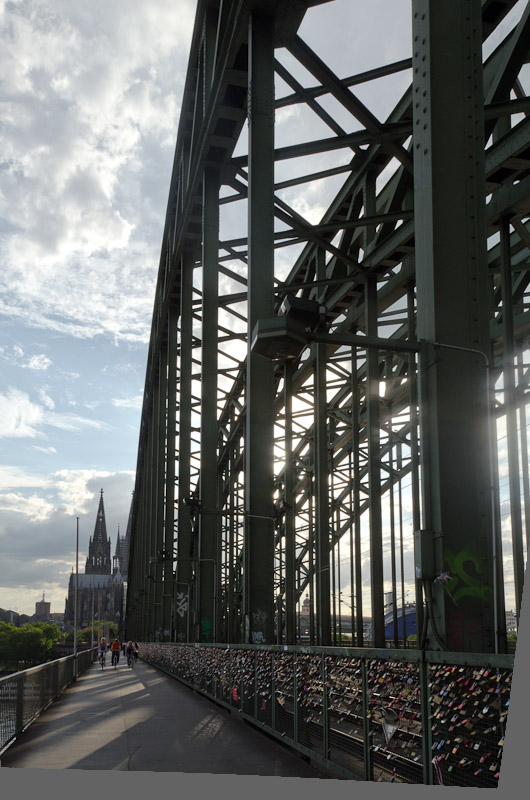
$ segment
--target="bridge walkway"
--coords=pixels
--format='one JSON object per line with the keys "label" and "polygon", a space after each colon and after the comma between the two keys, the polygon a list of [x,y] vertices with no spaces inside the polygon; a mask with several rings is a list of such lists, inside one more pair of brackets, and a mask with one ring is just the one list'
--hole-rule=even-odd
{"label": "bridge walkway", "polygon": [[110,658],[105,669],[95,662],[0,756],[1,768],[110,770],[225,774],[315,778],[326,777],[301,757],[223,708],[139,659],[133,670],[127,666],[122,656],[116,669],[110,666]]}

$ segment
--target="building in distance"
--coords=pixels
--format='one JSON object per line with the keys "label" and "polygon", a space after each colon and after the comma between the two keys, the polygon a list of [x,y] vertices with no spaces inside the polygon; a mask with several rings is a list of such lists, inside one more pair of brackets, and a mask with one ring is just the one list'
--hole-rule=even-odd
{"label": "building in distance", "polygon": [[[102,488],[93,535],[89,541],[88,555],[85,564],[85,573],[77,576],[78,594],[77,625],[79,629],[89,626],[95,621],[115,622],[119,624],[123,621],[123,612],[127,577],[130,527],[129,523],[125,537],[121,537],[118,531],[114,556],[111,560],[111,541],[107,534],[105,512]],[[65,629],[72,629],[74,622],[76,576],[73,570],[70,577],[64,615]]]}

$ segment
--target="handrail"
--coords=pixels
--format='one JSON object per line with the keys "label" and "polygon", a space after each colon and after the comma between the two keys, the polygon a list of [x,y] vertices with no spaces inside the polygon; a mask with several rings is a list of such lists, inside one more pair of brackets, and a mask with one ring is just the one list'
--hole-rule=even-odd
{"label": "handrail", "polygon": [[[493,668],[508,669],[513,669],[515,654],[481,653],[475,653],[429,650],[424,650],[412,648],[385,648],[305,645],[301,644],[294,645],[276,644],[262,645],[239,643],[195,643],[187,643],[187,647],[204,648],[212,648],[226,650],[255,650],[279,653],[320,654],[338,656],[346,656],[351,658],[382,659],[415,663],[422,662],[463,666],[472,665],[476,667],[488,666]],[[148,644],[165,644],[162,642],[154,642]]]}
{"label": "handrail", "polygon": [[0,677],[0,754],[47,708],[59,694],[81,674],[85,671],[96,658],[97,648],[95,647],[39,665]]}

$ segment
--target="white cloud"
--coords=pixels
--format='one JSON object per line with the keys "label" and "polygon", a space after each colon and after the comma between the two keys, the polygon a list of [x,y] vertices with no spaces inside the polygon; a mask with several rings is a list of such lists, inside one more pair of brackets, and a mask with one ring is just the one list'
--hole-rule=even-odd
{"label": "white cloud", "polygon": [[28,497],[18,493],[5,493],[0,495],[0,511],[10,511],[22,514],[28,517],[30,522],[36,522],[45,520],[49,518],[54,509],[53,505],[44,499],[34,495]]}
{"label": "white cloud", "polygon": [[56,448],[52,447],[53,446],[47,447],[41,447],[36,445],[32,445],[33,449],[43,453],[53,455],[57,453],[57,452]]}
{"label": "white cloud", "polygon": [[[152,296],[146,286],[154,293],[160,235],[179,113],[176,91],[181,91],[195,9],[193,0],[181,0],[177,14],[172,0],[159,0],[153,8],[139,0],[117,0],[111,4],[95,0],[88,6],[48,0],[34,0],[30,3],[9,4],[0,23],[2,37],[3,127],[0,133],[0,150],[4,167],[0,211],[10,230],[1,246],[1,257],[8,266],[0,277],[0,312],[16,322],[88,339],[102,333],[115,340],[146,341],[149,337]],[[45,360],[33,360],[30,367],[44,369]],[[145,244],[153,239],[150,228],[156,229],[156,245]],[[149,165],[140,173],[139,164]]]}
{"label": "white cloud", "polygon": [[22,468],[15,466],[0,466],[0,490],[19,488],[37,488],[46,489],[51,485],[49,477],[36,474]]}
{"label": "white cloud", "polygon": [[140,394],[135,397],[125,398],[113,398],[111,401],[113,406],[120,408],[126,408],[141,409],[143,401],[143,394]]}
{"label": "white cloud", "polygon": [[53,410],[55,407],[55,403],[51,397],[47,393],[45,389],[41,388],[39,391],[39,398],[44,406],[49,410]]}
{"label": "white cloud", "polygon": [[97,478],[100,482],[111,475],[110,472],[94,470],[58,470],[53,476],[56,489],[59,497],[68,513],[73,514],[87,513],[90,507],[94,502],[95,494],[93,489],[89,488],[89,483],[94,481]]}
{"label": "white cloud", "polygon": [[44,409],[32,402],[27,394],[15,388],[10,387],[5,395],[0,393],[0,437],[21,438],[33,438],[39,435],[38,427],[43,424]]}
{"label": "white cloud", "polygon": [[37,370],[47,370],[53,362],[46,354],[35,354],[26,359],[23,348],[16,344],[9,349],[5,347],[0,348],[0,356],[9,363],[15,366]]}
{"label": "white cloud", "polygon": [[36,370],[47,370],[52,363],[51,359],[43,354],[31,356],[26,366],[28,368]]}
{"label": "white cloud", "polygon": [[78,415],[61,413],[53,413],[47,412],[45,415],[44,424],[54,427],[69,431],[79,431],[85,428],[90,428],[96,430],[109,430],[109,424],[99,420],[92,420]]}
{"label": "white cloud", "polygon": [[5,394],[0,393],[0,438],[34,438],[45,435],[42,428],[47,426],[69,431],[78,431],[88,428],[104,430],[109,426],[103,421],[87,419],[78,415],[54,412],[54,403],[45,393],[42,397],[44,405],[38,405],[31,400],[28,394],[14,387],[10,387]]}
{"label": "white cloud", "polygon": [[[85,401],[83,404],[84,407],[89,409],[90,410],[94,410],[100,406],[101,405],[101,401],[95,400],[93,401]],[[70,401],[70,405],[74,406],[78,404],[74,401]]]}

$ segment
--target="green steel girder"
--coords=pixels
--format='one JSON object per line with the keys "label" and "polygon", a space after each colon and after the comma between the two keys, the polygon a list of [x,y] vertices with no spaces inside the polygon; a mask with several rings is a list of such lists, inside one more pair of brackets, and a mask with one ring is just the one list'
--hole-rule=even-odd
{"label": "green steel girder", "polygon": [[[395,340],[436,339],[417,323],[416,279],[425,271],[425,236],[418,224],[420,163],[413,146],[422,140],[415,131],[414,82],[383,121],[355,97],[355,86],[414,67],[416,56],[340,79],[296,33],[310,2],[224,3],[199,1],[197,11],[163,236],[141,422],[132,526],[130,612],[143,613],[141,629],[148,639],[154,634],[156,596],[145,582],[145,562],[163,524],[165,550],[174,532],[176,552],[200,558],[201,548],[181,498],[195,489],[218,516],[195,519],[208,534],[211,548],[201,556],[217,562],[217,587],[207,581],[207,570],[177,558],[173,580],[187,585],[195,616],[192,636],[199,637],[201,603],[193,585],[197,577],[208,585],[202,608],[212,606],[216,630],[227,642],[252,638],[252,613],[263,610],[268,621],[261,640],[294,643],[300,627],[300,602],[306,590],[318,589],[318,614],[310,607],[310,631],[331,640],[330,613],[336,602],[335,572],[330,587],[318,577],[328,554],[330,566],[346,551],[351,574],[358,642],[362,642],[361,531],[376,493],[378,504],[412,480],[413,527],[424,525],[416,489],[426,442],[417,443],[416,363],[401,357],[390,362],[382,352],[358,356],[352,373],[351,352],[331,344],[314,346],[290,370],[286,393],[283,364],[277,368],[266,390],[254,357],[239,354],[236,344],[249,339],[255,319],[276,314],[287,292],[325,303],[328,323],[337,334],[389,331]],[[494,134],[483,150],[485,168],[481,197],[486,198],[483,248],[489,236],[486,280],[489,305],[487,322],[479,315],[486,334],[492,387],[508,368],[507,342],[526,355],[530,338],[528,299],[530,240],[526,221],[530,216],[530,130],[527,118],[514,125],[510,116],[530,109],[520,71],[527,56],[528,5],[512,33],[505,35],[483,66],[485,132]],[[262,130],[266,147],[259,166],[246,155],[231,157],[249,113],[249,19],[257,10],[269,18],[274,48],[266,45],[255,69],[275,69],[293,93],[269,102],[269,110],[306,105],[329,126],[330,137],[281,148]],[[205,176],[212,169],[233,193],[222,197],[212,190],[211,209],[251,197],[250,247],[245,232],[212,245],[209,257],[204,252]],[[345,179],[318,224],[310,224],[279,193],[334,174]],[[322,169],[315,160],[304,176],[272,180],[274,167],[297,157],[331,153],[351,147],[351,162]],[[511,0],[465,0],[465,9],[482,19],[482,38],[486,43],[515,3]],[[501,419],[528,404],[528,368],[519,356],[516,398],[509,402],[492,392],[491,415]],[[377,643],[385,645],[382,629],[383,582],[397,595],[394,549],[392,576],[379,566],[371,582]],[[208,311],[208,296],[191,285],[194,273],[204,275],[207,260],[211,267],[210,292],[226,278],[234,289],[219,291],[215,311]],[[329,94],[365,128],[348,134],[348,123],[331,117],[317,101]],[[282,46],[315,77],[315,86],[303,86],[274,53]],[[274,252],[294,244],[299,248],[286,277],[269,274]],[[280,481],[292,501],[288,523],[273,517],[271,492]],[[435,593],[425,645],[437,647],[431,621],[447,614],[442,592]],[[428,63],[442,63],[436,47],[449,47],[440,24],[425,52]],[[261,236],[269,264],[266,281],[260,284],[256,238]],[[414,0],[414,12],[450,14],[427,0]],[[287,616],[284,630],[278,627],[272,590],[279,595]],[[520,551],[522,537],[512,488],[515,553]],[[525,443],[511,430],[512,487],[516,482],[514,452]],[[377,556],[384,524],[380,519],[370,532]],[[172,625],[180,639],[191,631],[172,611]],[[395,158],[400,163],[376,191],[371,188]],[[168,421],[162,421],[162,395],[167,368]],[[436,106],[442,95],[443,74],[428,100]],[[155,455],[163,451],[178,464],[161,466]],[[256,423],[254,415],[268,401],[266,423]],[[209,347],[208,365],[189,351]],[[258,469],[255,465],[274,440],[276,449]],[[413,587],[420,617],[424,610],[418,581]],[[252,598],[253,574],[261,585],[258,605]],[[508,259],[494,239],[502,227]],[[373,389],[380,379],[387,383],[384,400]],[[503,648],[503,620],[497,619],[497,644]],[[367,315],[366,284],[372,285],[371,317]],[[321,378],[315,388],[316,351],[319,347]],[[273,527],[273,551],[260,540]],[[272,214],[265,227],[258,219],[265,208]],[[160,480],[166,481],[165,505],[160,503]],[[302,457],[309,471],[302,473],[293,464]],[[165,594],[165,571],[155,577]],[[471,646],[491,650],[490,639]],[[166,629],[167,603],[162,606],[162,628]],[[504,601],[501,569],[496,586]],[[445,197],[437,179],[432,192]],[[202,398],[191,384],[201,380]],[[216,452],[206,469],[206,452]],[[200,429],[196,420],[209,407]],[[530,517],[528,488],[523,499]],[[424,484],[430,466],[423,462]],[[384,316],[397,309],[400,317]],[[320,441],[318,459],[312,451]]]}

